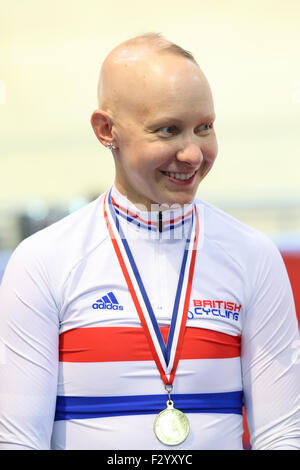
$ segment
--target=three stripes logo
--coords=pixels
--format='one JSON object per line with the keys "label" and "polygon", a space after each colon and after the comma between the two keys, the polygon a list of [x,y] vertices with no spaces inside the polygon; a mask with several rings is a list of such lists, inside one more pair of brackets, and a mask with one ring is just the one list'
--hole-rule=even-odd
{"label": "three stripes logo", "polygon": [[123,306],[119,304],[113,292],[110,292],[105,295],[96,301],[92,306],[93,309],[122,310],[123,310]]}

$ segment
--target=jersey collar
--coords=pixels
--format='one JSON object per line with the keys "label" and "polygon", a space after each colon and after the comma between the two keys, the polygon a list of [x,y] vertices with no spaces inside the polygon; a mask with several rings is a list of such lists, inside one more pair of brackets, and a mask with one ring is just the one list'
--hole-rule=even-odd
{"label": "jersey collar", "polygon": [[177,238],[180,233],[185,232],[191,220],[193,211],[193,203],[187,204],[183,206],[176,205],[172,208],[161,211],[157,210],[151,211],[147,211],[141,210],[130,201],[113,186],[111,192],[111,198],[116,214],[121,222],[124,221],[128,223],[133,229],[151,232],[160,232],[172,234]]}

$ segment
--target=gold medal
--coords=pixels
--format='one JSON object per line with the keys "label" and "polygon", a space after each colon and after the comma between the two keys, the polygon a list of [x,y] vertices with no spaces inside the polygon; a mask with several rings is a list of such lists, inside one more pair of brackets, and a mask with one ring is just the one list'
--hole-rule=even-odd
{"label": "gold medal", "polygon": [[189,433],[190,428],[188,418],[184,413],[177,409],[173,405],[173,401],[169,400],[167,402],[167,408],[160,412],[157,416],[154,423],[154,432],[156,436],[163,444],[171,446],[180,444],[186,439]]}

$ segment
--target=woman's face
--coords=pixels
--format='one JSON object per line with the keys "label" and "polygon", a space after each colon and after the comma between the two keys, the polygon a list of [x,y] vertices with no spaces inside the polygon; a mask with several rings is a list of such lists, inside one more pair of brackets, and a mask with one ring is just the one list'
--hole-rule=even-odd
{"label": "woman's face", "polygon": [[[135,94],[134,106],[122,113],[120,118],[116,117],[113,129],[114,138],[119,150],[115,153],[116,175],[115,184],[118,190],[135,204],[143,205],[150,211],[152,204],[186,204],[193,200],[200,182],[211,169],[217,154],[217,142],[213,125],[215,117],[212,96],[209,86],[199,67],[188,59],[172,55],[163,56],[162,66],[156,68],[144,84],[144,93],[135,93],[135,88],[141,86],[137,83],[128,88],[128,93]],[[140,96],[138,101],[135,96]]]}

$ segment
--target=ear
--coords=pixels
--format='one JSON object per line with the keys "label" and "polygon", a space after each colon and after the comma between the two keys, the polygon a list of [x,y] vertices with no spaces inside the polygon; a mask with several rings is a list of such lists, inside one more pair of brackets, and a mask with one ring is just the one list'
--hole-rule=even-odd
{"label": "ear", "polygon": [[101,143],[105,146],[110,143],[112,143],[114,139],[113,140],[112,129],[113,123],[110,117],[107,112],[97,109],[99,110],[94,111],[91,117],[91,124],[96,136]]}

